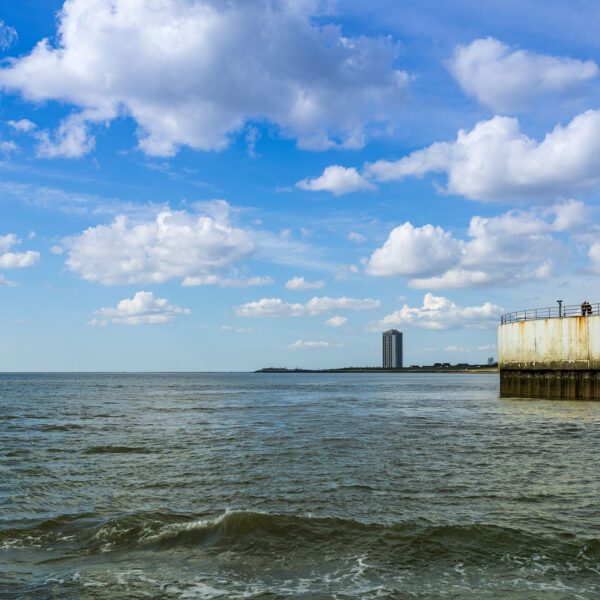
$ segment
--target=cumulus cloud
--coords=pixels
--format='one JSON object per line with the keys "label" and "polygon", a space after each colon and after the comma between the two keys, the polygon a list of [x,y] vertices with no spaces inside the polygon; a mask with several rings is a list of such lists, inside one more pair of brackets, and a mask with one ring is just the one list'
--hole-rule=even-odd
{"label": "cumulus cloud", "polygon": [[[255,245],[249,233],[232,225],[229,219],[229,205],[223,201],[216,201],[208,207],[207,212],[191,213],[184,211],[163,211],[149,221],[135,222],[123,215],[117,216],[112,223],[88,228],[80,234],[63,240],[63,244],[69,254],[65,264],[73,271],[88,281],[97,281],[106,285],[117,285],[139,283],[161,283],[173,278],[183,278],[185,285],[211,284],[216,285],[232,283],[219,278],[236,262],[248,256],[253,252]],[[254,284],[267,282],[254,280]]]}
{"label": "cumulus cloud", "polygon": [[271,317],[294,316],[301,316],[307,313],[304,305],[300,303],[287,303],[278,298],[264,298],[258,301],[246,303],[236,308],[236,315],[250,317]]}
{"label": "cumulus cloud", "polygon": [[440,227],[435,227],[429,224],[422,227],[414,227],[409,221],[393,229],[384,245],[373,253],[368,262],[365,270],[367,274],[377,276],[388,275],[403,275],[407,276],[431,274],[446,270],[460,261],[463,250],[463,243],[453,238],[450,232],[445,231]]}
{"label": "cumulus cloud", "polygon": [[236,316],[265,318],[263,317],[287,317],[314,316],[329,312],[344,310],[362,311],[375,309],[382,305],[380,301],[369,298],[361,299],[343,297],[341,298],[315,297],[304,304],[300,303],[287,303],[278,298],[264,298],[258,301],[246,303],[236,308]]}
{"label": "cumulus cloud", "polygon": [[373,331],[385,330],[391,327],[401,327],[407,329],[418,329],[441,330],[464,328],[474,328],[483,329],[496,327],[500,316],[505,309],[486,301],[483,305],[460,307],[448,298],[426,293],[421,307],[410,307],[407,303],[399,310],[387,315],[381,320],[370,324],[369,329]]}
{"label": "cumulus cloud", "polygon": [[0,252],[5,252],[12,246],[19,243],[20,240],[18,238],[15,234],[10,233],[3,236],[0,234]]}
{"label": "cumulus cloud", "polygon": [[152,292],[140,291],[131,298],[121,300],[115,308],[102,308],[94,312],[100,318],[91,320],[90,325],[103,326],[109,323],[132,325],[165,323],[173,321],[177,316],[190,314],[190,310],[169,304],[167,299],[154,297]]}
{"label": "cumulus cloud", "polygon": [[333,344],[328,342],[322,341],[308,341],[298,340],[286,347],[289,349],[294,350],[302,350],[318,348],[323,348],[342,347],[344,344]]}
{"label": "cumulus cloud", "polygon": [[0,268],[21,268],[33,266],[38,261],[40,256],[39,252],[35,252],[30,250],[23,252],[10,252],[8,251],[12,246],[20,244],[21,240],[14,234],[10,233],[0,237]]}
{"label": "cumulus cloud", "polygon": [[400,180],[408,176],[421,177],[430,172],[446,173],[447,177],[447,192],[476,200],[490,201],[515,200],[526,197],[555,201],[561,197],[567,197],[577,190],[594,187],[600,180],[600,110],[589,110],[577,116],[565,126],[558,125],[539,142],[520,132],[518,119],[499,116],[477,123],[471,131],[459,130],[455,142],[438,142],[396,161],[381,160],[365,166],[365,172],[381,181]]}
{"label": "cumulus cloud", "polygon": [[566,94],[578,91],[582,84],[598,76],[599,68],[592,60],[583,61],[565,57],[555,57],[522,50],[515,50],[492,37],[484,39],[478,39],[465,46],[461,45],[456,47],[453,58],[449,63],[449,69],[465,93],[476,98],[478,102],[498,112],[510,112],[526,109],[537,97],[549,94]]}
{"label": "cumulus cloud", "polygon": [[347,324],[348,320],[346,317],[338,316],[334,316],[325,321],[325,325],[329,326],[330,327],[339,327],[343,326]]}
{"label": "cumulus cloud", "polygon": [[588,228],[590,224],[591,207],[586,206],[583,202],[570,199],[567,201],[556,205],[550,208],[548,212],[554,215],[555,218],[551,228],[556,231],[566,231],[573,232]]}
{"label": "cumulus cloud", "polygon": [[367,181],[355,168],[347,168],[337,165],[333,165],[325,168],[322,175],[313,179],[307,179],[297,182],[296,186],[302,189],[312,191],[329,191],[337,195],[360,190],[374,189],[374,186]]}
{"label": "cumulus cloud", "polygon": [[19,268],[32,266],[36,263],[40,256],[39,252],[29,251],[21,253],[16,253],[10,252],[0,255],[0,268]]}
{"label": "cumulus cloud", "polygon": [[323,288],[325,284],[324,281],[320,280],[312,282],[306,280],[302,277],[295,276],[286,282],[285,287],[286,289],[295,290],[301,290],[318,289]]}
{"label": "cumulus cloud", "polygon": [[470,221],[467,239],[457,239],[448,231],[429,225],[417,228],[408,223],[394,229],[382,247],[374,251],[365,267],[366,273],[373,276],[404,276],[409,278],[408,286],[419,289],[453,289],[515,284],[519,282],[548,279],[556,263],[564,253],[562,243],[552,234],[563,231],[578,232],[583,225],[578,212],[589,217],[590,211],[580,202],[571,200],[540,211],[509,211],[496,217],[486,218],[475,215]]}
{"label": "cumulus cloud", "polygon": [[18,38],[16,30],[12,27],[5,24],[4,21],[0,21],[0,50],[6,50],[14,44]]}
{"label": "cumulus cloud", "polygon": [[42,140],[42,155],[73,155],[90,150],[94,142],[87,125],[112,120],[122,115],[132,117],[139,127],[139,146],[146,154],[169,156],[183,145],[202,150],[224,149],[232,135],[242,134],[248,122],[265,120],[276,125],[283,135],[296,138],[300,147],[319,150],[336,147],[361,148],[372,124],[391,122],[407,95],[408,75],[393,68],[398,46],[388,38],[344,37],[339,26],[318,24],[320,3],[313,0],[250,2],[239,0],[218,3],[214,0],[151,2],[140,0],[68,0],[60,11],[56,42],[43,38],[29,55],[13,59],[0,71],[0,85],[36,102],[56,100],[76,107],[74,114],[61,124],[56,139]]}

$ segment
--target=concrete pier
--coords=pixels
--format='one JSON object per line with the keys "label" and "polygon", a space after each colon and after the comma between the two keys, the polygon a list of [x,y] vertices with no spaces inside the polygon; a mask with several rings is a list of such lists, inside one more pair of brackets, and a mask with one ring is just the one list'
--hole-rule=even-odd
{"label": "concrete pier", "polygon": [[570,311],[561,307],[559,314],[553,314],[548,318],[543,318],[544,309],[529,312],[529,316],[513,318],[509,315],[504,316],[498,331],[500,382],[500,396],[505,397],[530,397],[576,399],[600,399],[600,314],[595,310],[593,315],[584,316],[573,314],[576,310],[580,312],[580,306]]}

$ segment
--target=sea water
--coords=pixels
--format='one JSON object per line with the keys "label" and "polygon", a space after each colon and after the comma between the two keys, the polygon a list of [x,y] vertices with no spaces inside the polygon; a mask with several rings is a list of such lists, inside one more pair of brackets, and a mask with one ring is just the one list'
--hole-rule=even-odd
{"label": "sea water", "polygon": [[56,599],[369,598],[537,599],[600,598],[600,403],[499,399],[497,374],[192,374],[0,374],[0,598]]}

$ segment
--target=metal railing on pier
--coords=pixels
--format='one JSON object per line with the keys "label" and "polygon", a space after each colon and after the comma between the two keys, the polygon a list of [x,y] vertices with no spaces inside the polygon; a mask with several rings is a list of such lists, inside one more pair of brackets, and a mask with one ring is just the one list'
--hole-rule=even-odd
{"label": "metal railing on pier", "polygon": [[508,313],[501,316],[501,324],[530,320],[554,318],[561,318],[579,316],[600,315],[600,303],[586,303],[586,306],[582,305],[566,305],[532,309]]}

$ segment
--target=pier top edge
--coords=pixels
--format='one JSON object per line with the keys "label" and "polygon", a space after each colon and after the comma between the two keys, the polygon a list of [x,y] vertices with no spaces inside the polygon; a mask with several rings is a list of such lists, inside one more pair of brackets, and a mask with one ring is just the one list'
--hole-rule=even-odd
{"label": "pier top edge", "polygon": [[541,319],[559,318],[596,316],[600,315],[600,302],[592,303],[585,301],[579,305],[564,305],[560,304],[551,307],[537,308],[518,311],[507,313],[501,316],[500,321],[501,325],[517,322]]}

